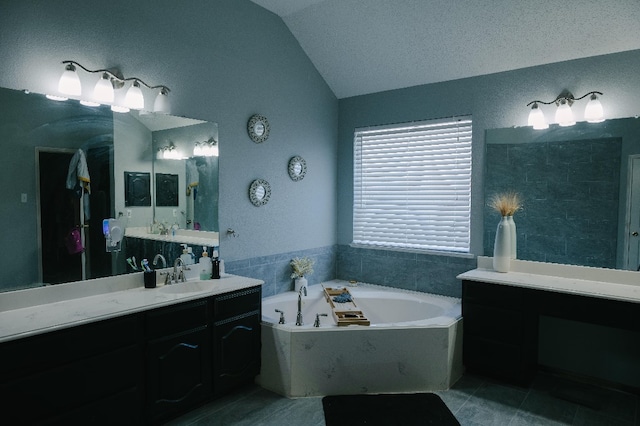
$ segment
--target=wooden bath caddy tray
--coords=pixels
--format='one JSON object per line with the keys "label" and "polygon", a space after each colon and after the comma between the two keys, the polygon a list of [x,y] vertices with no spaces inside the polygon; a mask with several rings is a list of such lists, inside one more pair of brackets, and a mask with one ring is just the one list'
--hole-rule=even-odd
{"label": "wooden bath caddy tray", "polygon": [[[369,326],[370,322],[366,317],[361,310],[359,310],[350,292],[346,289],[342,288],[336,289],[323,287],[326,300],[330,304],[334,318],[338,326],[359,325],[364,325]],[[348,293],[352,301],[343,303],[334,302],[333,297],[339,296],[344,293]]]}

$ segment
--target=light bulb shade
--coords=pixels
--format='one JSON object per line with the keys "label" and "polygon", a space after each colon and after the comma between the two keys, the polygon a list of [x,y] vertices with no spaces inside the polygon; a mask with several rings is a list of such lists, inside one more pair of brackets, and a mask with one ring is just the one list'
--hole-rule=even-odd
{"label": "light bulb shade", "polygon": [[118,105],[113,105],[112,104],[111,109],[113,112],[122,113],[127,113],[131,110],[127,107]]}
{"label": "light bulb shade", "polygon": [[140,110],[144,108],[144,98],[138,82],[134,81],[132,85],[128,90],[125,96],[125,106],[132,109]]}
{"label": "light bulb shade", "polygon": [[67,64],[65,70],[60,78],[58,86],[58,91],[64,94],[74,96],[81,96],[81,84],[79,76],[76,72],[76,68],[71,64]]}
{"label": "light bulb shade", "polygon": [[113,103],[114,99],[114,91],[113,84],[105,73],[98,81],[95,85],[93,95],[96,101],[109,104]]}
{"label": "light bulb shade", "polygon": [[603,108],[600,102],[597,98],[595,94],[593,94],[590,99],[586,106],[585,111],[585,121],[592,123],[596,123],[604,121],[604,113]]}
{"label": "light bulb shade", "polygon": [[201,144],[200,143],[196,143],[194,147],[193,154],[195,156],[203,156],[203,149]]}
{"label": "light bulb shade", "polygon": [[535,130],[547,129],[549,126],[544,116],[544,114],[535,102],[530,112],[528,119],[528,125],[533,127]]}
{"label": "light bulb shade", "polygon": [[568,104],[566,100],[563,99],[558,107],[556,111],[555,118],[556,122],[561,126],[565,127],[566,126],[571,126],[575,124],[575,122],[571,108]]}
{"label": "light bulb shade", "polygon": [[80,104],[91,107],[96,107],[100,106],[100,103],[88,100],[80,100]]}
{"label": "light bulb shade", "polygon": [[155,99],[153,111],[164,114],[170,114],[170,104],[166,90],[162,89]]}

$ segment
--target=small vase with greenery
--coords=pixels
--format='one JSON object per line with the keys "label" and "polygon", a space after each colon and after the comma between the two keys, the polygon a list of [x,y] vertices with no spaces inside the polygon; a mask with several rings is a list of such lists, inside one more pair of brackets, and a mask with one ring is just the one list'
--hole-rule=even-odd
{"label": "small vase with greenery", "polygon": [[298,292],[304,287],[306,290],[307,284],[307,279],[304,277],[313,274],[313,269],[314,261],[307,257],[301,258],[297,257],[292,259],[290,263],[292,270],[291,278],[295,278],[295,291]]}

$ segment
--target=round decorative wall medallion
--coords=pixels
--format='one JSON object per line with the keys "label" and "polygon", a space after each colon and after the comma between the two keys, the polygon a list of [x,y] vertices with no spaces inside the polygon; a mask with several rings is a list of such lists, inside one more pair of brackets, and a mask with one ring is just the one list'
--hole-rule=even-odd
{"label": "round decorative wall medallion", "polygon": [[251,139],[256,143],[261,143],[267,140],[269,136],[270,128],[268,121],[264,116],[258,114],[254,114],[249,120],[247,127],[248,132]]}
{"label": "round decorative wall medallion", "polygon": [[305,176],[307,169],[306,161],[302,157],[298,156],[295,156],[290,159],[288,166],[288,171],[289,175],[292,180],[297,181],[302,180]]}
{"label": "round decorative wall medallion", "polygon": [[266,180],[262,179],[255,179],[251,184],[249,191],[249,196],[252,204],[258,207],[267,204],[269,200],[271,194],[271,190],[270,185]]}

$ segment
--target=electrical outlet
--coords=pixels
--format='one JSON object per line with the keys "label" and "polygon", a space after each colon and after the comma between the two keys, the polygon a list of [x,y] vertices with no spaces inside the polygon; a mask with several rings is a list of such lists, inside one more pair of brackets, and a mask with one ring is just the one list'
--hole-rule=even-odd
{"label": "electrical outlet", "polygon": [[173,209],[173,217],[177,217],[177,209]]}
{"label": "electrical outlet", "polygon": [[127,218],[131,218],[132,216],[132,211],[131,209],[127,209],[126,212]]}
{"label": "electrical outlet", "polygon": [[27,193],[22,193],[21,196],[21,202],[23,203],[27,203]]}

